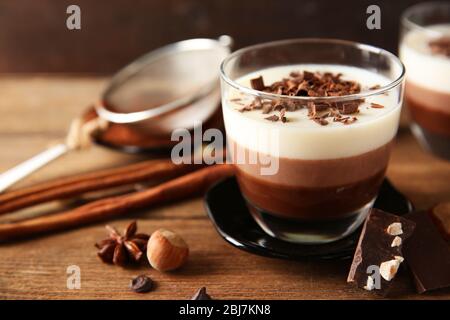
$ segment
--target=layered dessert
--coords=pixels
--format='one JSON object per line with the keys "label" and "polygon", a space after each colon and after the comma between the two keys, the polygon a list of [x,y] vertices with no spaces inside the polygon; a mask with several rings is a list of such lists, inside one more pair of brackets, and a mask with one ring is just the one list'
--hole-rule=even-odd
{"label": "layered dessert", "polygon": [[[257,97],[233,89],[223,94],[223,111],[230,153],[237,168],[237,178],[243,195],[256,219],[267,232],[272,233],[278,223],[285,223],[282,229],[286,230],[286,221],[301,222],[310,229],[323,229],[328,222],[339,235],[345,235],[352,223],[357,224],[366,216],[360,214],[372,206],[385,173],[392,143],[398,127],[401,99],[400,93],[375,91],[391,82],[388,78],[374,72],[354,67],[339,65],[322,65],[305,64],[274,67],[245,75],[234,81],[242,86],[258,90],[269,95]],[[364,99],[351,95],[375,92]],[[340,219],[344,230],[338,230]],[[294,100],[299,96],[311,98]],[[265,229],[267,222],[274,224]],[[272,93],[280,95],[277,99]]]}
{"label": "layered dessert", "polygon": [[430,26],[424,28],[411,30],[404,36],[400,46],[400,56],[407,69],[407,75],[405,96],[407,105],[413,122],[412,129],[421,142],[434,153],[450,160],[450,24]]}

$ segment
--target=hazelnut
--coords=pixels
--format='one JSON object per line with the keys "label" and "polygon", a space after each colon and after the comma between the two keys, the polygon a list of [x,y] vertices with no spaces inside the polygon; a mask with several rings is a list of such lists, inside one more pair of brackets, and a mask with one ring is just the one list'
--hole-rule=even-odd
{"label": "hazelnut", "polygon": [[399,256],[395,256],[393,260],[386,261],[380,264],[380,273],[383,278],[387,281],[388,281],[392,280],[395,276],[401,263],[404,261],[403,257]]}
{"label": "hazelnut", "polygon": [[391,244],[391,247],[398,247],[402,244],[402,240],[401,237],[397,236],[396,235]]}
{"label": "hazelnut", "polygon": [[391,235],[396,236],[403,234],[402,225],[401,223],[397,222],[390,224],[387,229],[387,233]]}
{"label": "hazelnut", "polygon": [[189,249],[185,241],[177,234],[171,231],[164,229],[159,229],[152,234],[148,242],[147,249],[147,257],[151,266],[157,270],[162,272],[167,271],[174,270],[182,266],[187,260],[189,253]]}
{"label": "hazelnut", "polygon": [[372,291],[375,287],[375,282],[373,277],[372,276],[368,276],[367,282],[365,287],[364,285],[364,289],[370,291]]}

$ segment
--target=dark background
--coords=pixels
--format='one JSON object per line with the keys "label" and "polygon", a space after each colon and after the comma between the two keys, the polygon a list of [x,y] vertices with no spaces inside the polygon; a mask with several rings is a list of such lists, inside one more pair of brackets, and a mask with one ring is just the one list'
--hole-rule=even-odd
{"label": "dark background", "polygon": [[[353,40],[375,45],[396,52],[399,32],[399,19],[401,12],[412,4],[424,1],[405,0],[375,1],[357,0],[335,1],[315,0],[146,0],[0,0],[0,72],[67,72],[112,73],[138,56],[163,45],[180,40],[197,37],[216,37],[222,34],[230,34],[236,41],[235,48],[272,40],[299,37],[329,37]],[[81,7],[81,30],[67,30],[66,25],[66,7],[74,3]],[[367,30],[366,25],[366,7],[372,3],[381,7],[381,30]]]}

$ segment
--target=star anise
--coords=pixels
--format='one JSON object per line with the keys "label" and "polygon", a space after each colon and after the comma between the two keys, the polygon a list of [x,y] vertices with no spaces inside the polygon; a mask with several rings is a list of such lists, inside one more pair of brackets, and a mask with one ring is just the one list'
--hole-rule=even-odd
{"label": "star anise", "polygon": [[124,231],[124,235],[121,235],[115,228],[108,225],[106,227],[109,233],[109,238],[103,240],[96,244],[96,246],[99,250],[97,254],[102,261],[106,263],[112,263],[117,265],[124,266],[129,263],[136,263],[140,262],[146,250],[149,235],[141,233],[137,233],[137,224],[135,220],[127,226],[127,227]]}

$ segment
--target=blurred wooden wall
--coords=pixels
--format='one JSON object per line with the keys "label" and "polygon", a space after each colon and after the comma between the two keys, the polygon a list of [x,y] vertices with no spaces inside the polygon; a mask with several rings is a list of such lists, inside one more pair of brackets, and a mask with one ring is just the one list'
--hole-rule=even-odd
{"label": "blurred wooden wall", "polygon": [[[270,40],[298,37],[333,37],[359,41],[383,47],[396,52],[399,29],[399,15],[405,8],[419,1],[409,0],[393,0],[377,1],[355,0],[340,1],[318,0],[106,0],[0,0],[0,72],[68,72],[111,73],[138,56],[160,46],[176,41],[196,37],[216,37],[222,34],[228,34],[235,38],[236,48]],[[74,3],[81,7],[82,30],[70,32],[66,27],[66,7]],[[382,11],[382,30],[367,30],[366,25],[366,7],[371,4],[378,4]]]}

